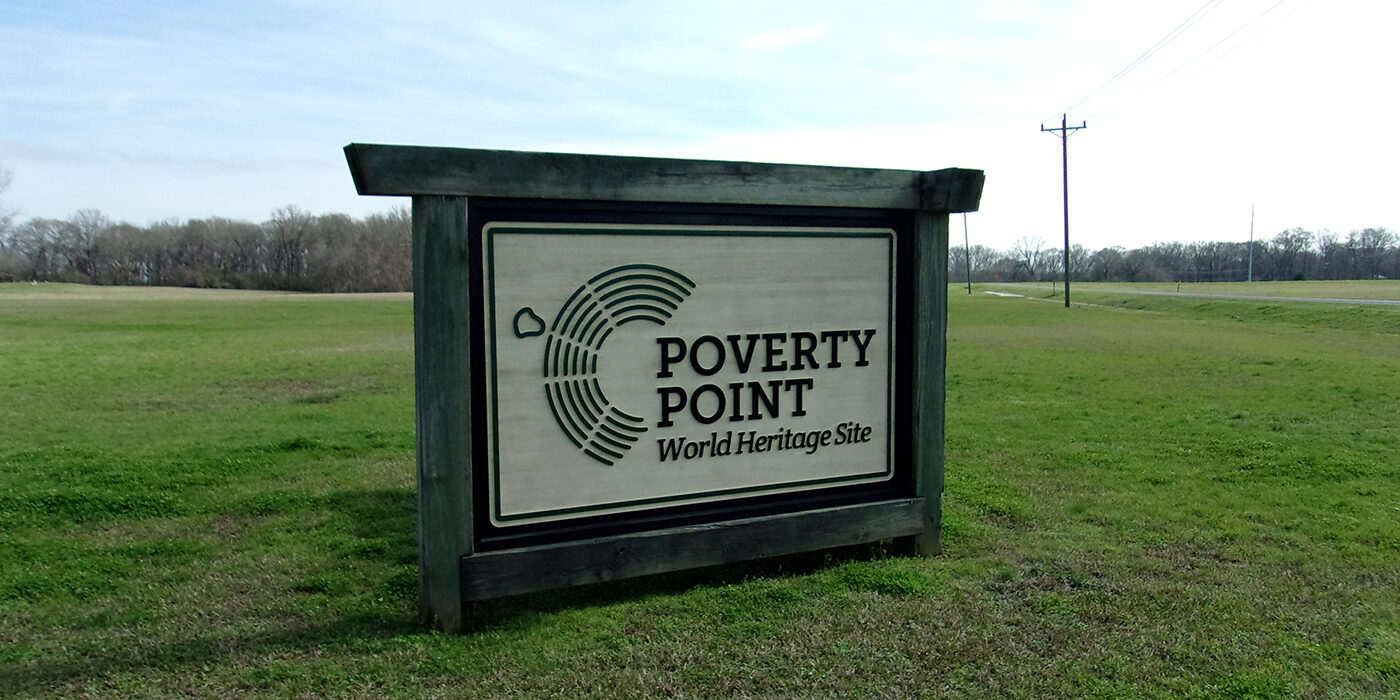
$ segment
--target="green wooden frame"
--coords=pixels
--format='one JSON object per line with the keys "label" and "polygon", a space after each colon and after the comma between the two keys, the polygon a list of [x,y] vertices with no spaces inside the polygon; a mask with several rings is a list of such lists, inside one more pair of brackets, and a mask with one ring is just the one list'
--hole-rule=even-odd
{"label": "green wooden frame", "polygon": [[[425,625],[453,631],[465,628],[471,601],[545,589],[890,539],[905,553],[938,554],[943,476],[947,275],[949,214],[977,210],[984,181],[982,171],[963,169],[920,171],[360,144],[349,144],[344,151],[359,194],[412,196],[418,452],[420,614]],[[470,264],[468,197],[628,202],[836,207],[896,210],[913,213],[913,250],[899,253],[914,258],[912,316],[916,321],[912,366],[906,374],[914,383],[911,449],[914,497],[659,529],[616,536],[484,552],[475,552],[472,468],[472,424],[471,287],[462,271]]]}

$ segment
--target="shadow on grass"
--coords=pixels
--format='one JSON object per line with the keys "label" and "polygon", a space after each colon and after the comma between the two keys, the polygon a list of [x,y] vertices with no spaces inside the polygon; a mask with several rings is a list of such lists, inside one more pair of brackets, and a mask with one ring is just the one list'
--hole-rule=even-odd
{"label": "shadow on grass", "polygon": [[676,595],[693,589],[733,585],[754,579],[779,579],[809,575],[851,561],[863,561],[889,556],[888,543],[872,543],[645,576],[476,602],[469,634],[507,628],[525,627],[540,620],[541,616],[578,608],[636,602],[653,596]]}
{"label": "shadow on grass", "polygon": [[[726,586],[757,578],[779,578],[805,575],[849,561],[874,559],[890,555],[889,543],[872,543],[652,575],[480,601],[474,605],[467,634],[526,626],[542,616],[576,608],[610,605],[634,601],[657,595],[673,595],[697,588]],[[385,532],[412,532],[417,528],[413,518],[416,506],[416,494],[411,490],[347,494],[343,492],[314,499],[315,506],[333,510],[348,516],[355,524],[355,534],[368,541],[385,542]],[[417,538],[395,536],[392,550],[377,553],[386,560],[415,564],[417,556]],[[391,593],[416,609],[417,583],[416,574],[408,580],[391,580]],[[292,508],[308,506],[305,501],[294,500]]]}
{"label": "shadow on grass", "polygon": [[[238,562],[279,557],[278,545],[258,541],[257,527],[282,522],[268,531],[281,538],[288,529],[323,553],[285,579],[273,579],[281,590],[230,615],[199,609],[201,599],[213,606],[223,602],[200,597],[179,607],[138,593],[122,601],[123,591],[148,589],[151,576],[187,580],[192,573],[208,568],[207,548],[141,548],[128,569],[108,579],[108,586],[73,598],[72,572],[106,559],[125,561],[116,549],[93,543],[94,555],[63,566],[44,567],[32,586],[35,593],[14,599],[50,606],[54,600],[72,600],[63,614],[78,613],[76,622],[39,617],[33,627],[53,632],[28,631],[11,638],[9,650],[0,641],[0,698],[66,689],[113,676],[158,674],[184,676],[230,663],[231,658],[294,655],[325,646],[407,636],[421,631],[410,614],[417,594],[414,512],[417,496],[411,488],[346,489],[324,494],[271,490],[221,503],[208,515],[211,528],[231,557],[210,572],[217,579],[233,579],[232,590],[254,590],[260,585],[258,565]],[[152,627],[146,635],[84,605],[96,594],[116,609],[125,609]],[[170,631],[177,617],[201,619],[218,615],[223,624],[190,632]],[[322,613],[307,594],[320,600],[340,609]],[[14,640],[37,637],[48,641],[31,645]],[[175,541],[195,541],[193,530]]]}
{"label": "shadow on grass", "polygon": [[422,632],[410,619],[376,615],[354,615],[319,624],[299,625],[279,630],[237,634],[220,634],[215,629],[206,637],[183,639],[154,647],[133,645],[96,654],[88,653],[76,658],[40,661],[20,668],[0,668],[0,696],[11,697],[32,695],[45,690],[63,692],[67,686],[118,674],[139,674],[148,669],[157,670],[162,676],[182,676],[226,664],[230,658],[239,656],[266,657],[289,654],[298,655],[307,650],[340,642],[401,637]]}
{"label": "shadow on grass", "polygon": [[[270,493],[232,505],[230,512],[249,518],[331,516],[341,536],[350,535],[349,544],[336,545],[322,569],[293,573],[286,598],[275,603],[289,620],[278,628],[248,630],[268,619],[261,616],[229,620],[222,625],[179,638],[157,640],[109,627],[96,633],[107,640],[75,639],[66,645],[68,654],[0,664],[0,697],[66,689],[105,678],[154,673],[167,678],[185,676],[246,659],[298,657],[330,647],[373,648],[365,642],[425,637],[432,633],[417,623],[416,541],[413,518],[417,495],[410,489],[347,490],[323,495]],[[850,561],[879,558],[887,551],[877,543],[655,575],[477,602],[467,638],[498,629],[522,630],[549,623],[549,617],[568,610],[633,602],[708,587],[721,587],[751,580],[799,577]],[[344,574],[368,586],[373,595],[307,585],[333,574]],[[318,621],[307,621],[326,612],[301,604],[306,594],[320,595],[347,608]],[[365,603],[376,596],[391,602],[387,605]],[[308,540],[326,534],[308,530]]]}

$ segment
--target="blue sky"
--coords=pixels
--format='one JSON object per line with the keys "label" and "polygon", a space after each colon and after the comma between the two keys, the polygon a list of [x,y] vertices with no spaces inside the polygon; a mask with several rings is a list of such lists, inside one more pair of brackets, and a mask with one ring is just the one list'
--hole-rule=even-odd
{"label": "blue sky", "polygon": [[[141,225],[159,219],[216,216],[262,220],[279,205],[359,215],[405,203],[398,199],[355,196],[340,148],[354,141],[929,169],[960,165],[988,171],[982,210],[968,218],[973,241],[1005,248],[1024,237],[1061,241],[1059,143],[1039,130],[1070,107],[1069,120],[1090,124],[1070,140],[1072,241],[1092,247],[1247,237],[1252,203],[1260,237],[1294,226],[1340,231],[1367,226],[1400,227],[1395,114],[1398,61],[1390,42],[1400,3],[1358,0],[1160,0],[1145,4],[1106,0],[863,2],[356,2],[349,0],[84,2],[8,0],[0,19],[0,164],[15,175],[2,204],[29,216],[65,217],[84,207]],[[1200,10],[1198,19],[1136,68],[1081,104],[1075,104]]]}

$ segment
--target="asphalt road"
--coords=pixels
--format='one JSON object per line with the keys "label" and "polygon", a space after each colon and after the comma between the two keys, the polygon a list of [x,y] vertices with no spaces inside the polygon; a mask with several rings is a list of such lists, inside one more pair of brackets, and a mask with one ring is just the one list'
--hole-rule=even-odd
{"label": "asphalt road", "polygon": [[1267,296],[1218,294],[1179,292],[1151,291],[1138,291],[1118,289],[1113,289],[1111,293],[1121,293],[1145,295],[1211,298],[1238,300],[1246,300],[1347,304],[1400,306],[1400,300],[1357,299],[1339,298]]}

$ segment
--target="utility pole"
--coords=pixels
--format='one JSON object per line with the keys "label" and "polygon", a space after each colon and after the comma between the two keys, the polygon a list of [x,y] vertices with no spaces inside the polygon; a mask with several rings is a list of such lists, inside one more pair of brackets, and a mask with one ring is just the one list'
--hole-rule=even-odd
{"label": "utility pole", "polygon": [[972,294],[970,267],[970,247],[968,242],[967,215],[964,211],[963,216],[965,239],[965,269],[966,273],[968,294]]}
{"label": "utility pole", "polygon": [[1251,217],[1248,253],[1248,274],[1247,281],[1252,283],[1252,270],[1253,248],[1254,227],[1255,209],[1255,205],[1251,204]]}
{"label": "utility pole", "polygon": [[1067,127],[1067,113],[1062,118],[1062,125],[1058,128],[1045,128],[1043,123],[1039,129],[1043,132],[1057,133],[1062,141],[1062,162],[1064,213],[1064,236],[1063,263],[1065,278],[1065,307],[1069,309],[1070,303],[1069,289],[1070,285],[1070,254],[1069,231],[1068,179],[1067,162],[1067,144],[1068,136],[1074,131],[1087,128],[1087,123],[1082,121],[1080,126],[1074,127]]}

